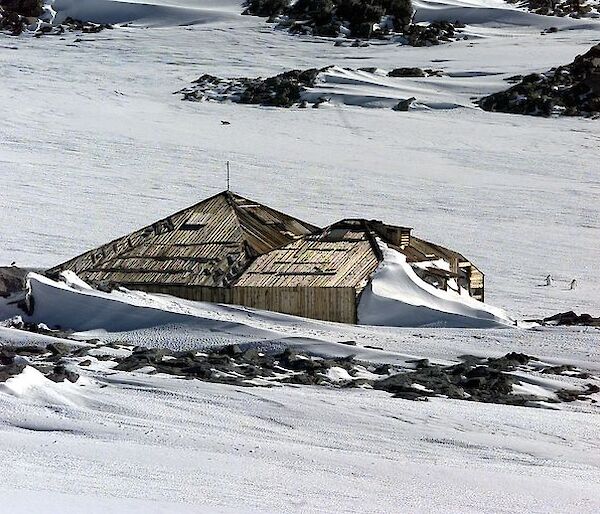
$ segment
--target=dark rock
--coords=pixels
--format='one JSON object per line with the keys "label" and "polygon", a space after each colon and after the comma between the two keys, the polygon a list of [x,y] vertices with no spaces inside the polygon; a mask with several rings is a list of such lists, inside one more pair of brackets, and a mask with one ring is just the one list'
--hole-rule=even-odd
{"label": "dark rock", "polygon": [[577,390],[563,389],[556,392],[557,397],[561,400],[565,402],[571,402],[577,400],[586,400],[589,395],[594,394],[600,392],[600,387],[594,384],[586,384],[586,389],[582,390]]}
{"label": "dark rock", "polygon": [[308,88],[314,86],[318,74],[324,70],[312,69],[306,70],[293,70],[265,79],[259,77],[254,79],[246,78],[223,79],[205,74],[193,82],[193,87],[183,89],[177,92],[183,95],[183,100],[192,101],[200,101],[208,98],[219,101],[232,101],[237,103],[281,107],[290,107],[301,102],[301,94]]}
{"label": "dark rock", "polygon": [[86,360],[79,362],[79,366],[86,367],[91,365],[92,363],[92,361],[90,359],[86,359]]}
{"label": "dark rock", "polygon": [[72,355],[76,357],[82,357],[88,354],[90,349],[91,348],[86,347],[82,347],[74,350],[73,349]]}
{"label": "dark rock", "polygon": [[242,354],[243,353],[240,347],[239,346],[234,344],[235,345],[229,345],[222,348],[219,352],[220,354],[225,355],[232,357],[236,357]]}
{"label": "dark rock", "polygon": [[531,74],[524,77],[521,82],[504,91],[490,95],[479,100],[480,107],[485,110],[521,114],[544,116],[595,116],[600,115],[600,43],[591,48],[586,54],[576,57],[572,63],[554,68],[543,74]]}
{"label": "dark rock", "polygon": [[408,44],[416,47],[433,46],[459,39],[459,28],[465,27],[459,22],[452,23],[448,21],[436,21],[425,25],[420,25],[412,24],[404,31],[403,36]]}
{"label": "dark rock", "polygon": [[0,6],[6,10],[4,11],[15,13],[22,16],[36,18],[42,14],[42,0],[0,0]]}
{"label": "dark rock", "polygon": [[411,105],[416,99],[413,97],[404,100],[400,100],[397,105],[392,108],[395,111],[408,111]]}
{"label": "dark rock", "polygon": [[[600,326],[600,317],[596,318],[592,317],[591,315],[586,313],[578,315],[572,311],[561,313],[543,319],[542,324],[550,324],[568,326],[572,325],[591,326]],[[600,72],[600,65],[599,67],[599,74]],[[600,53],[599,58],[600,60]]]}
{"label": "dark rock", "polygon": [[62,382],[67,379],[69,382],[74,383],[78,380],[79,376],[78,374],[72,371],[66,369],[64,365],[56,365],[53,370],[53,372],[48,375],[47,374],[47,378],[55,382]]}
{"label": "dark rock", "polygon": [[495,369],[506,371],[512,370],[519,366],[525,365],[531,360],[537,360],[536,358],[522,353],[511,352],[500,358],[488,358],[488,364]]}
{"label": "dark rock", "polygon": [[0,297],[7,297],[12,294],[19,292],[24,291],[26,286],[26,281],[27,271],[16,267],[12,266],[10,267],[0,267]]}
{"label": "dark rock", "polygon": [[18,364],[12,363],[4,366],[0,366],[0,382],[4,382],[12,377],[17,375],[21,373],[25,368],[25,364],[20,363]]}
{"label": "dark rock", "polygon": [[67,344],[60,342],[51,343],[46,346],[46,349],[51,352],[55,356],[62,356],[70,354],[70,348]]}
{"label": "dark rock", "polygon": [[388,74],[389,77],[426,77],[426,73],[421,68],[415,67],[404,67],[402,68],[396,68],[390,71]]}

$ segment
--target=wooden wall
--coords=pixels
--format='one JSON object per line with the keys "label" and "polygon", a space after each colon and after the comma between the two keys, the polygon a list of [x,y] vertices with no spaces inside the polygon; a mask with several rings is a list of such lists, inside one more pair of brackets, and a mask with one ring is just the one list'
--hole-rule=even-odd
{"label": "wooden wall", "polygon": [[195,286],[172,286],[156,284],[130,284],[124,286],[131,289],[144,291],[150,293],[161,293],[195,301],[203,301],[217,303],[232,304],[295,315],[309,318],[353,324],[357,324],[357,300],[356,289],[352,287],[341,287],[337,288],[327,287],[254,287],[214,288]]}
{"label": "wooden wall", "polygon": [[240,305],[322,320],[354,324],[357,322],[356,291],[353,287],[328,288],[324,287],[233,287],[232,303]]}
{"label": "wooden wall", "polygon": [[230,304],[232,303],[232,290],[227,288],[217,288],[197,286],[179,286],[159,284],[122,284],[126,287],[133,290],[138,290],[153,293],[166,294],[194,301],[201,301]]}

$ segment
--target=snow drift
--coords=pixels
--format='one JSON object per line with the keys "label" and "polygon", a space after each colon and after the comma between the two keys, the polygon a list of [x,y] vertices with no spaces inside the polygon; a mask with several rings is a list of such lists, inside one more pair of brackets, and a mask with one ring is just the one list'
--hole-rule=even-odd
{"label": "snow drift", "polygon": [[145,2],[134,0],[125,1],[117,0],[55,0],[54,9],[58,12],[56,20],[61,23],[66,17],[99,23],[109,23],[113,24],[131,22],[148,26],[167,26],[204,24],[223,21],[241,17],[241,1],[233,0],[173,0],[166,2],[149,0]]}
{"label": "snow drift", "polygon": [[439,289],[421,280],[406,261],[406,256],[380,242],[380,246],[384,257],[367,288],[363,293],[360,300],[358,316],[360,324],[410,327],[427,326],[438,326],[460,328],[483,328],[514,324],[504,311],[481,302],[469,296],[467,292],[460,294]]}

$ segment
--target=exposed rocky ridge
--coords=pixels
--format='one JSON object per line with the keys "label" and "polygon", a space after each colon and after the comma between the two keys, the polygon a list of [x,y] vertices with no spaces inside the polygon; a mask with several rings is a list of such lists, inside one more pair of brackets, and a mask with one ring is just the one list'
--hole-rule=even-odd
{"label": "exposed rocky ridge", "polygon": [[74,383],[79,379],[79,374],[74,371],[62,361],[62,357],[70,353],[70,348],[65,345],[51,344],[44,348],[37,346],[21,346],[3,345],[0,341],[0,382],[4,382],[9,379],[19,374],[24,370],[26,366],[31,365],[51,381],[58,382],[68,381]]}
{"label": "exposed rocky ridge", "polygon": [[43,8],[44,2],[41,0],[0,0],[0,6],[7,12],[12,12],[25,17],[39,17],[43,12]]}
{"label": "exposed rocky ridge", "polygon": [[40,0],[0,0],[0,31],[17,36],[27,31],[37,37],[44,35],[63,35],[66,31],[84,33],[96,33],[106,29],[113,29],[112,25],[106,24],[101,24],[78,20],[68,17],[61,24],[54,24],[55,13],[51,4]]}
{"label": "exposed rocky ridge", "polygon": [[[212,75],[205,74],[192,82],[193,86],[174,92],[182,95],[182,100],[199,102],[208,100],[221,102],[230,101],[236,103],[289,108],[295,106],[303,108],[310,104],[314,107],[318,107],[322,104],[329,101],[330,97],[309,91],[319,83],[320,74],[331,70],[334,66],[329,66],[321,69],[292,70],[267,78],[246,78],[242,77],[234,78],[223,78]],[[412,77],[427,77],[440,76],[444,73],[440,70],[415,68],[395,68],[386,75],[393,78]],[[393,109],[406,111],[415,98],[400,100]],[[362,68],[358,71],[369,73],[378,73],[381,77],[384,72],[375,68]],[[327,78],[321,77],[322,81]]]}
{"label": "exposed rocky ridge", "polygon": [[300,102],[302,92],[308,88],[314,86],[318,73],[323,70],[309,69],[304,71],[298,70],[292,70],[266,79],[258,78],[241,78],[225,79],[206,74],[193,81],[194,86],[176,92],[183,95],[183,100],[194,101],[210,100],[223,101],[231,101],[244,104],[256,104],[266,106],[289,107]]}
{"label": "exposed rocky ridge", "polygon": [[[600,392],[596,378],[571,365],[543,366],[532,356],[513,352],[499,358],[461,357],[462,363],[447,366],[431,363],[426,359],[410,361],[404,366],[377,364],[356,360],[354,356],[326,358],[296,351],[289,348],[282,351],[262,351],[257,347],[232,345],[200,351],[186,351],[178,352],[163,348],[134,347],[124,343],[115,343],[80,346],[56,342],[44,347],[3,345],[0,340],[0,382],[17,375],[28,365],[35,367],[49,379],[56,382],[65,381],[75,382],[79,379],[78,367],[88,369],[96,361],[110,361],[102,365],[114,371],[172,375],[176,377],[247,387],[265,387],[287,384],[323,386],[342,388],[357,387],[383,390],[399,398],[414,400],[425,400],[431,397],[442,397],[471,401],[538,407],[545,404],[581,400],[596,401],[589,396]],[[547,397],[519,392],[515,389],[522,379],[513,372],[525,373],[535,371],[549,375],[557,375],[589,381],[576,388],[564,388]]]}
{"label": "exposed rocky ridge", "polygon": [[[463,38],[459,33],[463,25],[458,22],[453,23],[446,21],[418,24],[412,23],[413,8],[411,0],[299,0],[295,2],[288,0],[248,0],[244,14],[254,15],[268,18],[269,22],[276,24],[277,28],[287,30],[291,33],[328,37],[343,37],[365,39],[392,39],[398,43],[414,46],[430,46]],[[356,42],[352,46],[364,46]]]}
{"label": "exposed rocky ridge", "polygon": [[410,24],[413,13],[412,0],[376,0],[372,1],[358,0],[298,0],[294,2],[287,0],[248,0],[244,14],[268,17],[270,21],[278,23],[280,27],[289,28],[291,32],[309,33],[314,35],[336,37],[341,34],[362,38],[379,37],[388,33],[392,30],[400,31]]}
{"label": "exposed rocky ridge", "polygon": [[596,117],[600,115],[600,44],[594,46],[586,53],[576,57],[572,63],[552,69],[545,73],[535,73],[522,77],[518,83],[505,91],[490,95],[479,100],[478,104],[483,110],[520,114],[543,116],[591,116]]}
{"label": "exposed rocky ridge", "polygon": [[23,291],[25,288],[26,278],[28,271],[14,266],[8,267],[0,267],[0,297],[7,297],[17,292]]}
{"label": "exposed rocky ridge", "polygon": [[562,17],[567,16],[575,18],[588,17],[598,17],[600,14],[600,2],[597,0],[505,0],[511,4],[515,4],[537,14],[551,16],[555,16]]}
{"label": "exposed rocky ridge", "polygon": [[558,326],[591,326],[600,327],[600,317],[594,317],[591,315],[586,313],[579,315],[572,311],[567,311],[569,312],[559,313],[542,319],[528,320],[525,321],[539,323],[543,325]]}

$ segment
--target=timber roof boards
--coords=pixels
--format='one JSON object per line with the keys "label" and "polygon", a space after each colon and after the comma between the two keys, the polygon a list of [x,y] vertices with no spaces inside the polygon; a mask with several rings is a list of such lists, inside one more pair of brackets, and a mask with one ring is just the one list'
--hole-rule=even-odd
{"label": "timber roof boards", "polygon": [[224,191],[197,204],[66,262],[48,271],[52,275],[66,269],[73,271],[85,280],[94,283],[108,282],[128,285],[153,284],[216,287],[227,287],[246,267],[255,257],[288,243],[295,238],[316,231],[317,227],[230,192]]}
{"label": "timber roof boards", "polygon": [[234,287],[352,287],[361,289],[378,266],[382,256],[374,235],[370,229],[366,220],[343,220],[317,232],[307,235],[257,258],[236,282]]}

